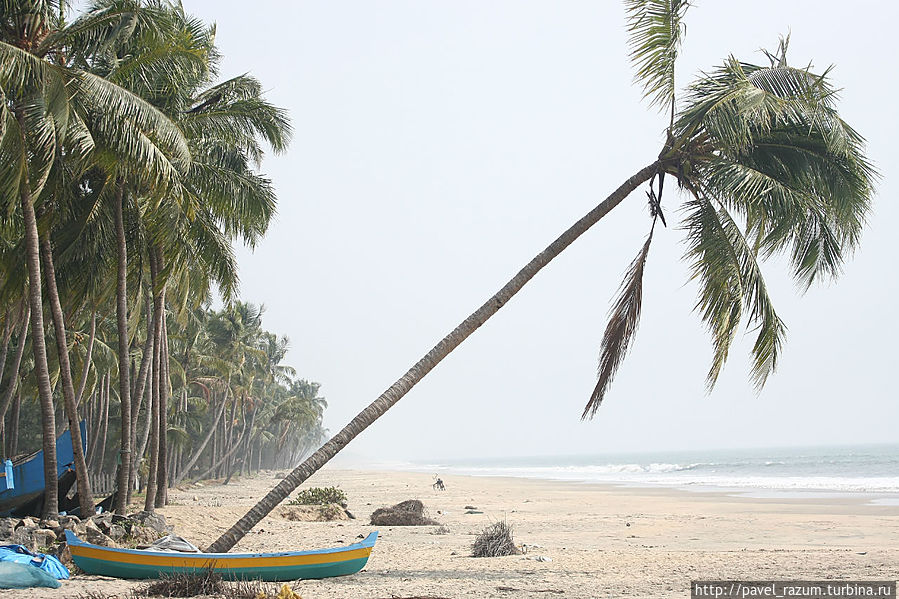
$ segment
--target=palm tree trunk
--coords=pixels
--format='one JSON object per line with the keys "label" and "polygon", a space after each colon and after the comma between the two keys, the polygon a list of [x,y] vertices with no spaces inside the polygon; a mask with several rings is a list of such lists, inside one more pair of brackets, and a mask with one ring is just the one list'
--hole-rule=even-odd
{"label": "palm tree trunk", "polygon": [[148,299],[146,305],[147,335],[143,346],[141,363],[134,394],[132,398],[132,435],[135,435],[138,418],[139,409],[143,399],[148,379],[148,373],[150,369],[153,349],[153,333],[154,329],[153,308],[152,302]]}
{"label": "palm tree trunk", "polygon": [[[168,416],[167,407],[170,388],[169,357],[168,348],[167,323],[164,314],[161,323],[160,377],[161,383],[159,397],[159,451],[156,494],[155,499],[155,507],[163,507],[167,504],[168,470],[167,421]],[[165,287],[162,291],[163,304],[165,300]]]}
{"label": "palm tree trunk", "polygon": [[90,427],[90,437],[88,453],[87,452],[89,468],[90,472],[97,472],[96,464],[97,462],[97,450],[102,424],[101,420],[103,408],[103,391],[107,374],[103,374],[101,377],[97,387],[92,395],[92,399],[90,403],[90,416],[88,420]]}
{"label": "palm tree trunk", "polygon": [[149,413],[150,417],[149,442],[149,473],[147,483],[144,511],[154,512],[159,464],[159,435],[160,425],[159,421],[160,411],[159,407],[161,394],[160,389],[162,383],[161,368],[162,322],[164,315],[163,295],[161,291],[157,291],[160,267],[155,251],[152,247],[149,252],[150,257],[151,283],[154,295],[154,341],[153,364],[153,383]]}
{"label": "palm tree trunk", "polygon": [[30,307],[26,307],[25,312],[20,331],[13,363],[8,385],[1,404],[0,405],[0,427],[2,427],[4,418],[11,401],[15,395],[18,387],[19,377],[19,373],[27,340],[27,332],[30,315]]}
{"label": "palm tree trunk", "polygon": [[102,420],[98,445],[99,455],[96,472],[99,473],[103,471],[104,467],[106,449],[107,443],[106,443],[108,431],[109,411],[111,400],[110,385],[111,387],[111,374],[107,373],[103,395],[105,398],[103,402],[103,410],[101,414]]}
{"label": "palm tree trunk", "polygon": [[7,440],[7,449],[6,453],[8,457],[14,456],[17,452],[18,447],[19,418],[21,403],[21,392],[18,392],[12,406],[9,419],[9,432]]}
{"label": "palm tree trunk", "polygon": [[226,397],[223,397],[220,407],[204,439],[193,453],[191,457],[181,471],[174,481],[172,486],[177,486],[190,471],[202,454],[207,445],[217,429],[220,420],[225,410],[226,404]]}
{"label": "palm tree trunk", "polygon": [[377,399],[356,416],[352,421],[295,469],[209,547],[208,552],[225,552],[231,549],[240,539],[302,483],[323,466],[351,441],[388,410],[441,361],[503,306],[547,264],[621,202],[641,184],[649,180],[663,164],[658,160],[643,168],[618,187],[613,193],[565,232],[534,258],[493,296],[444,338]]}
{"label": "palm tree trunk", "polygon": [[[152,304],[148,299],[146,307],[146,315],[148,328],[146,339],[144,343],[140,369],[137,378],[137,382],[132,399],[131,422],[131,435],[134,442],[135,451],[133,455],[130,481],[128,489],[128,501],[130,502],[132,491],[139,474],[140,463],[147,445],[148,428],[144,428],[144,433],[138,438],[137,429],[139,415],[147,387],[148,374],[151,368],[153,349],[153,313]],[[139,444],[137,438],[141,439]]]}
{"label": "palm tree trunk", "polygon": [[55,334],[59,364],[60,376],[62,384],[64,411],[67,418],[71,437],[76,478],[81,513],[87,515],[93,513],[94,502],[89,480],[80,431],[76,402],[68,350],[64,316],[56,283],[55,268],[49,231],[45,231],[41,237],[40,242],[45,269],[44,276]]}
{"label": "palm tree trunk", "polygon": [[[8,310],[5,316],[4,323],[4,328],[2,344],[2,348],[0,348],[0,380],[1,382],[5,371],[5,367],[8,350],[14,326],[18,321],[13,322],[10,311]],[[24,308],[24,302],[20,309],[19,317],[21,317],[21,313]]]}
{"label": "palm tree trunk", "polygon": [[213,430],[212,439],[212,445],[210,455],[210,464],[215,462],[218,455],[217,448],[219,436],[219,429],[218,422],[216,422],[216,425]]}
{"label": "palm tree trunk", "polygon": [[126,512],[130,486],[131,462],[133,447],[132,432],[130,364],[129,353],[130,344],[128,332],[127,285],[127,249],[123,214],[124,178],[118,177],[114,200],[114,214],[118,256],[117,265],[116,310],[118,346],[120,412],[121,421],[120,434],[120,464],[118,472],[115,511],[123,516]]}
{"label": "palm tree trunk", "polygon": [[[153,384],[152,364],[149,369],[151,379],[148,384],[145,393],[147,397],[147,407],[145,411],[145,416],[143,430],[140,436],[140,443],[136,454],[136,459],[133,465],[134,477],[134,481],[139,481],[139,473],[141,462],[146,454],[149,443],[150,431],[152,424],[152,416],[151,412],[152,404]],[[141,483],[138,482],[138,488]],[[152,353],[152,345],[150,350]]]}
{"label": "palm tree trunk", "polygon": [[231,409],[230,414],[228,419],[222,423],[222,430],[220,448],[220,454],[217,461],[218,469],[215,478],[219,478],[223,476],[225,470],[222,466],[226,457],[231,455],[230,450],[232,446],[233,435],[236,411],[238,406],[238,398],[235,396]]}
{"label": "palm tree trunk", "polygon": [[[43,308],[39,243],[37,223],[27,173],[21,183],[20,200],[24,221],[26,262],[29,280],[29,300],[31,312],[32,343],[34,356],[34,371],[37,382],[42,420],[42,441],[45,488],[42,518],[47,519],[56,518],[58,511],[58,496],[55,421],[55,416],[44,335]],[[21,132],[25,130],[23,110],[16,108],[16,115]],[[26,141],[23,134],[22,143],[25,148]]]}
{"label": "palm tree trunk", "polygon": [[22,412],[22,390],[16,391],[16,398],[12,405],[12,411],[9,415],[9,450],[5,455],[14,456],[19,450],[19,416]]}
{"label": "palm tree trunk", "polygon": [[76,392],[76,408],[80,406],[90,369],[94,344],[96,336],[96,308],[92,313],[88,344],[78,388]]}

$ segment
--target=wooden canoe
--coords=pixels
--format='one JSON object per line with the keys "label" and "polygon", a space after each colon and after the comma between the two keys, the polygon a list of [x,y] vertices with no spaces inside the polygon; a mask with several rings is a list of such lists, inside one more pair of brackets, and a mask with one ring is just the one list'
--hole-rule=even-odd
{"label": "wooden canoe", "polygon": [[365,566],[379,534],[375,531],[362,541],[343,547],[295,552],[267,553],[186,553],[110,548],[84,542],[69,530],[65,530],[66,540],[75,564],[86,573],[121,578],[158,578],[162,576],[182,573],[201,572],[210,568],[221,574],[225,580],[291,581],[301,579],[315,579],[353,574],[358,572]]}

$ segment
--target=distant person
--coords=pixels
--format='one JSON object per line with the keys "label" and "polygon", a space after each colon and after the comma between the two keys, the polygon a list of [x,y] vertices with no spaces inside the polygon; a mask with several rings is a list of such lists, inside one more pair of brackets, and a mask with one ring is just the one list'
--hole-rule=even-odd
{"label": "distant person", "polygon": [[437,477],[436,476],[436,480],[433,486],[434,489],[440,491],[444,491],[446,490],[445,485],[441,478]]}

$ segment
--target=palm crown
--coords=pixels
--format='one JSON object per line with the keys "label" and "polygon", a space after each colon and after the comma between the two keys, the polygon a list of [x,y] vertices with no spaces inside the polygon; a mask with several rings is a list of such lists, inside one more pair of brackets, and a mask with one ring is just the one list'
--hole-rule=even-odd
{"label": "palm crown", "polygon": [[[836,92],[828,79],[829,69],[818,76],[810,67],[798,68],[787,65],[788,38],[782,40],[776,53],[767,53],[769,66],[752,65],[730,56],[722,66],[692,82],[680,107],[675,99],[674,68],[683,30],[682,19],[689,3],[676,0],[628,0],[627,7],[631,36],[631,57],[637,71],[636,77],[650,103],[670,110],[671,118],[656,174],[648,192],[653,225],[660,215],[665,175],[673,176],[686,197],[683,207],[683,225],[687,246],[685,257],[700,290],[695,308],[711,333],[714,353],[707,379],[709,389],[715,385],[742,319],[756,332],[750,378],[759,389],[775,369],[787,329],[774,308],[758,262],[779,253],[789,252],[793,275],[801,289],[839,274],[844,259],[857,245],[870,205],[875,171],[864,156],[864,139],[841,119],[835,108]],[[593,416],[601,403],[637,329],[642,299],[642,278],[652,232],[628,271],[615,303],[602,343],[598,381],[582,416]]]}

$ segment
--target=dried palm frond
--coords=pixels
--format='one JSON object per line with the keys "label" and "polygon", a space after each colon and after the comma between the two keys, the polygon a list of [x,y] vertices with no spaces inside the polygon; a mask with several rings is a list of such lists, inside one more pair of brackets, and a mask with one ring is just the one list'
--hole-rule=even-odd
{"label": "dried palm frond", "polygon": [[597,383],[582,415],[582,419],[590,418],[596,413],[617,371],[632,342],[638,326],[642,303],[642,283],[644,268],[653,234],[654,226],[642,248],[629,267],[621,286],[603,337],[600,353]]}

